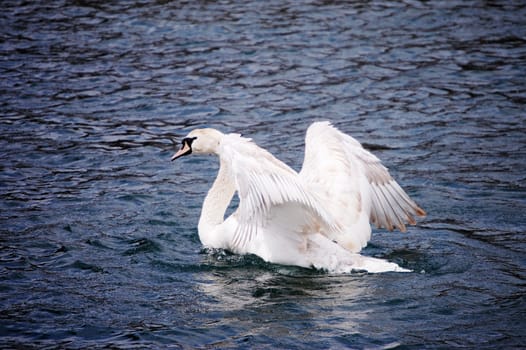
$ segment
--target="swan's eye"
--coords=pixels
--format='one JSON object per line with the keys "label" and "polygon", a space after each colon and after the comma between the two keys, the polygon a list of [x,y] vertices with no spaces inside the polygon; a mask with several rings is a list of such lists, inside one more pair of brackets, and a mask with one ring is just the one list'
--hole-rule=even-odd
{"label": "swan's eye", "polygon": [[189,137],[185,138],[181,141],[182,145],[179,151],[177,151],[171,159],[172,161],[177,159],[183,156],[188,155],[192,153],[192,148],[191,146],[193,142],[197,137]]}
{"label": "swan's eye", "polygon": [[192,144],[195,139],[197,139],[197,137],[187,137],[182,140],[182,144],[183,146],[186,145],[189,147],[191,147]]}

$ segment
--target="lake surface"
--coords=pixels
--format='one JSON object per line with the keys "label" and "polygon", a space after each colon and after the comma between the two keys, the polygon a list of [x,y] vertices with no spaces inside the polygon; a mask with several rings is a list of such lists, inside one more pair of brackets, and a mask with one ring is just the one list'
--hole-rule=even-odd
{"label": "lake surface", "polygon": [[[67,1],[40,2],[5,0],[0,16],[0,348],[134,348],[381,349],[526,348],[526,5],[524,1],[311,1],[163,1],[111,2]],[[217,160],[211,157],[191,157],[169,162],[179,139],[195,127],[212,126],[227,132],[242,132],[297,170],[302,166],[305,129],[315,120],[330,120],[379,156],[397,180],[429,214],[405,234],[376,230],[363,254],[391,260],[415,272],[403,273],[333,275],[318,271],[268,264],[255,257],[203,251],[197,235],[197,223],[203,199],[217,172]]]}

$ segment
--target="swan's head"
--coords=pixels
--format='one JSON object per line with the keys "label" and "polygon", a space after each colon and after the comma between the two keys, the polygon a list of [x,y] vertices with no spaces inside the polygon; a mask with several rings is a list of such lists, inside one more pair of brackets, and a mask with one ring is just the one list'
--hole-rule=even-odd
{"label": "swan's head", "polygon": [[224,134],[212,128],[208,128],[204,129],[196,129],[192,131],[183,139],[181,148],[175,153],[171,159],[172,161],[183,156],[193,154],[217,154],[220,143]]}

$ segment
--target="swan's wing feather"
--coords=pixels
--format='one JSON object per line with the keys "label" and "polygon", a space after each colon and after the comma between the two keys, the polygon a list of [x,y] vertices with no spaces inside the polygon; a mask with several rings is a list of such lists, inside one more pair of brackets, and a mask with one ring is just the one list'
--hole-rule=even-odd
{"label": "swan's wing feather", "polygon": [[406,223],[413,225],[416,223],[414,216],[425,216],[425,212],[415,203],[391,176],[388,170],[375,155],[364,149],[359,142],[350,136],[342,133],[338,131],[341,135],[348,157],[360,167],[368,180],[372,201],[370,216],[370,220],[379,228],[383,227],[392,230],[396,227],[402,232],[406,231]]}
{"label": "swan's wing feather", "polygon": [[[255,237],[260,229],[268,224],[269,216],[272,210],[283,204],[301,206],[305,212],[304,223],[315,221],[321,227],[331,227],[329,214],[319,205],[319,201],[309,192],[296,172],[273,156],[267,151],[259,147],[249,139],[236,134],[228,134],[222,141],[220,154],[228,164],[238,192],[239,199],[239,205],[236,213],[239,224],[234,235],[233,245],[237,247],[243,247]],[[302,223],[291,222],[290,227],[296,227]]]}
{"label": "swan's wing feather", "polygon": [[[345,245],[349,250],[357,251],[362,248],[370,237],[370,227],[365,228],[364,220],[369,227],[369,220],[378,227],[383,227],[391,230],[396,227],[402,231],[406,230],[405,223],[415,224],[414,216],[426,215],[424,211],[416,205],[392,177],[376,156],[364,149],[360,143],[352,137],[341,132],[328,122],[316,122],[309,127],[306,138],[305,160],[300,174],[325,200],[324,205],[331,206],[330,211],[339,226],[353,228],[345,233],[345,237],[340,236],[337,232],[335,239],[339,241],[347,241]],[[335,208],[334,203],[338,203]]]}

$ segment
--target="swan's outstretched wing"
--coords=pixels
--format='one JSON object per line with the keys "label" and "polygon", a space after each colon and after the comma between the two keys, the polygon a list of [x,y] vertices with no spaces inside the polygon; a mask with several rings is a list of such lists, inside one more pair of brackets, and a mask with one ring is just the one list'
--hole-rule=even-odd
{"label": "swan's outstretched wing", "polygon": [[[289,232],[298,232],[298,227],[304,227],[305,231],[313,227],[323,228],[334,227],[330,223],[330,218],[325,209],[319,205],[319,201],[308,191],[303,182],[295,171],[274,157],[267,151],[259,147],[249,139],[236,134],[228,134],[222,139],[220,155],[225,164],[229,164],[230,171],[238,192],[239,204],[237,212],[235,213],[238,223],[233,242],[234,247],[242,248],[256,236],[261,229],[273,224],[270,219],[278,217],[287,217],[287,210],[290,214],[290,221],[280,225],[286,235]],[[303,215],[296,215],[299,211]]]}
{"label": "swan's outstretched wing", "polygon": [[414,216],[422,216],[426,213],[414,203],[393,178],[377,157],[363,148],[359,142],[350,136],[339,131],[328,122],[318,122],[311,125],[307,131],[304,163],[300,175],[323,199],[323,205],[328,207],[338,225],[346,229],[344,234],[337,233],[332,237],[348,249],[352,251],[358,251],[366,244],[370,237],[370,231],[369,220],[378,227],[383,227],[392,230],[395,226],[402,231],[406,230],[405,223],[415,224]]}

